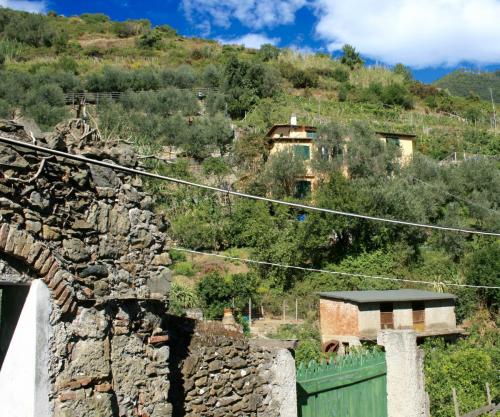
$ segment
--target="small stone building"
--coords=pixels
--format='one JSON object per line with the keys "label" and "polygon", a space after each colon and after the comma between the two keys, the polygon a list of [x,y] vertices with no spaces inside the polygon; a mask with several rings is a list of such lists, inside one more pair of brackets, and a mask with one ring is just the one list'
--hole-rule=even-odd
{"label": "small stone building", "polygon": [[412,329],[416,331],[419,338],[443,335],[455,335],[461,332],[456,326],[455,307],[455,296],[451,294],[409,289],[374,291],[348,291],[320,292],[320,331],[324,351],[341,351],[350,346],[358,345],[363,341],[375,341],[379,330],[390,329]]}

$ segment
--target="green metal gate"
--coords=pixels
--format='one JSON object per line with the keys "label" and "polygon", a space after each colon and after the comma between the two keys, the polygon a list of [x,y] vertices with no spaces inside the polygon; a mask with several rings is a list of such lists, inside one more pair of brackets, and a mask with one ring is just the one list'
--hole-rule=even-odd
{"label": "green metal gate", "polygon": [[306,366],[301,364],[297,371],[297,383],[298,411],[299,417],[387,417],[386,371],[385,352],[371,352],[363,354],[332,357],[330,361],[324,361],[319,364],[313,361]]}

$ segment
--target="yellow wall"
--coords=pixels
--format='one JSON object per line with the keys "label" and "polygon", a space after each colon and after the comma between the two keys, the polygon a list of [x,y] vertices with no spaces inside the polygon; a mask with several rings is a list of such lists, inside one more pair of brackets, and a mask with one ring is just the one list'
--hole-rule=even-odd
{"label": "yellow wall", "polygon": [[283,135],[283,137],[298,138],[305,138],[307,137],[307,133],[304,127],[300,126],[293,127],[287,126],[289,127],[277,127],[274,131],[271,137],[274,138],[280,138],[280,135]]}
{"label": "yellow wall", "polygon": [[[401,154],[400,159],[402,163],[409,163],[409,162],[413,156],[415,149],[415,140],[413,140],[409,138],[405,138],[399,137],[399,144],[401,152]],[[385,137],[381,137],[381,140],[385,143],[387,143],[387,139]]]}

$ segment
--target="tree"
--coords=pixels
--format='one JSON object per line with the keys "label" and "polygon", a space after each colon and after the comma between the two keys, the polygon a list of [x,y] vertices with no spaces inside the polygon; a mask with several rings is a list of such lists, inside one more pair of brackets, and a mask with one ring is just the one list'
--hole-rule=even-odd
{"label": "tree", "polygon": [[49,19],[47,17],[37,14],[23,13],[21,14],[13,14],[5,28],[5,36],[9,39],[24,43],[36,47],[49,47],[54,44],[58,35]]}
{"label": "tree", "polygon": [[413,76],[410,68],[406,66],[401,63],[399,63],[394,66],[393,71],[394,73],[402,76],[404,82],[409,82],[413,80]]}
{"label": "tree", "polygon": [[[492,286],[497,286],[500,281],[500,243],[497,239],[488,243],[476,250],[472,252],[466,262],[466,268],[465,273],[467,284],[473,285]],[[492,308],[494,311],[500,308],[500,289],[477,289],[481,300],[488,308]]]}
{"label": "tree", "polygon": [[341,63],[348,66],[351,70],[358,66],[362,66],[364,62],[363,61],[360,55],[353,46],[347,44],[342,47],[343,55],[341,58]]}
{"label": "tree", "polygon": [[262,44],[258,52],[258,56],[265,62],[270,60],[277,59],[280,53],[280,49],[271,44]]}
{"label": "tree", "polygon": [[205,133],[207,139],[207,143],[216,146],[219,150],[221,156],[224,156],[227,151],[228,146],[231,144],[234,136],[234,133],[230,123],[230,120],[222,115],[221,113],[218,113],[209,119],[208,127],[210,128]]}
{"label": "tree", "polygon": [[292,150],[285,149],[271,155],[268,160],[263,174],[269,190],[275,198],[281,198],[294,195],[295,187],[297,179],[305,175],[306,171],[304,161],[299,155],[296,155]]}

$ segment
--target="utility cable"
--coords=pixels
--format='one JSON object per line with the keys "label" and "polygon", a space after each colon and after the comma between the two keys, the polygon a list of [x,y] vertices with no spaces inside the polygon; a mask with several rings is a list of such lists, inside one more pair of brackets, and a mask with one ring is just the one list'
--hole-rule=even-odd
{"label": "utility cable", "polygon": [[413,283],[429,285],[433,286],[438,285],[451,286],[455,287],[483,289],[500,289],[500,286],[485,286],[477,285],[459,284],[442,281],[437,281],[433,282],[429,281],[416,280],[392,277],[371,275],[359,273],[354,273],[337,271],[333,271],[314,268],[296,266],[283,264],[236,257],[210,252],[206,252],[183,248],[174,246],[170,249],[178,251],[215,257],[252,264],[263,265],[283,268],[311,272],[355,277],[389,281]]}
{"label": "utility cable", "polygon": [[218,192],[228,195],[232,195],[251,199],[273,203],[295,208],[356,218],[393,224],[399,224],[408,226],[472,234],[492,236],[500,237],[500,233],[470,229],[460,228],[419,223],[360,214],[318,207],[297,203],[284,201],[261,196],[257,196],[241,192],[223,189],[176,178],[166,176],[123,166],[121,165],[93,159],[78,155],[68,153],[5,137],[0,136],[0,142],[6,143],[14,146],[18,146],[42,152],[77,161],[102,166],[114,170],[157,179]]}

